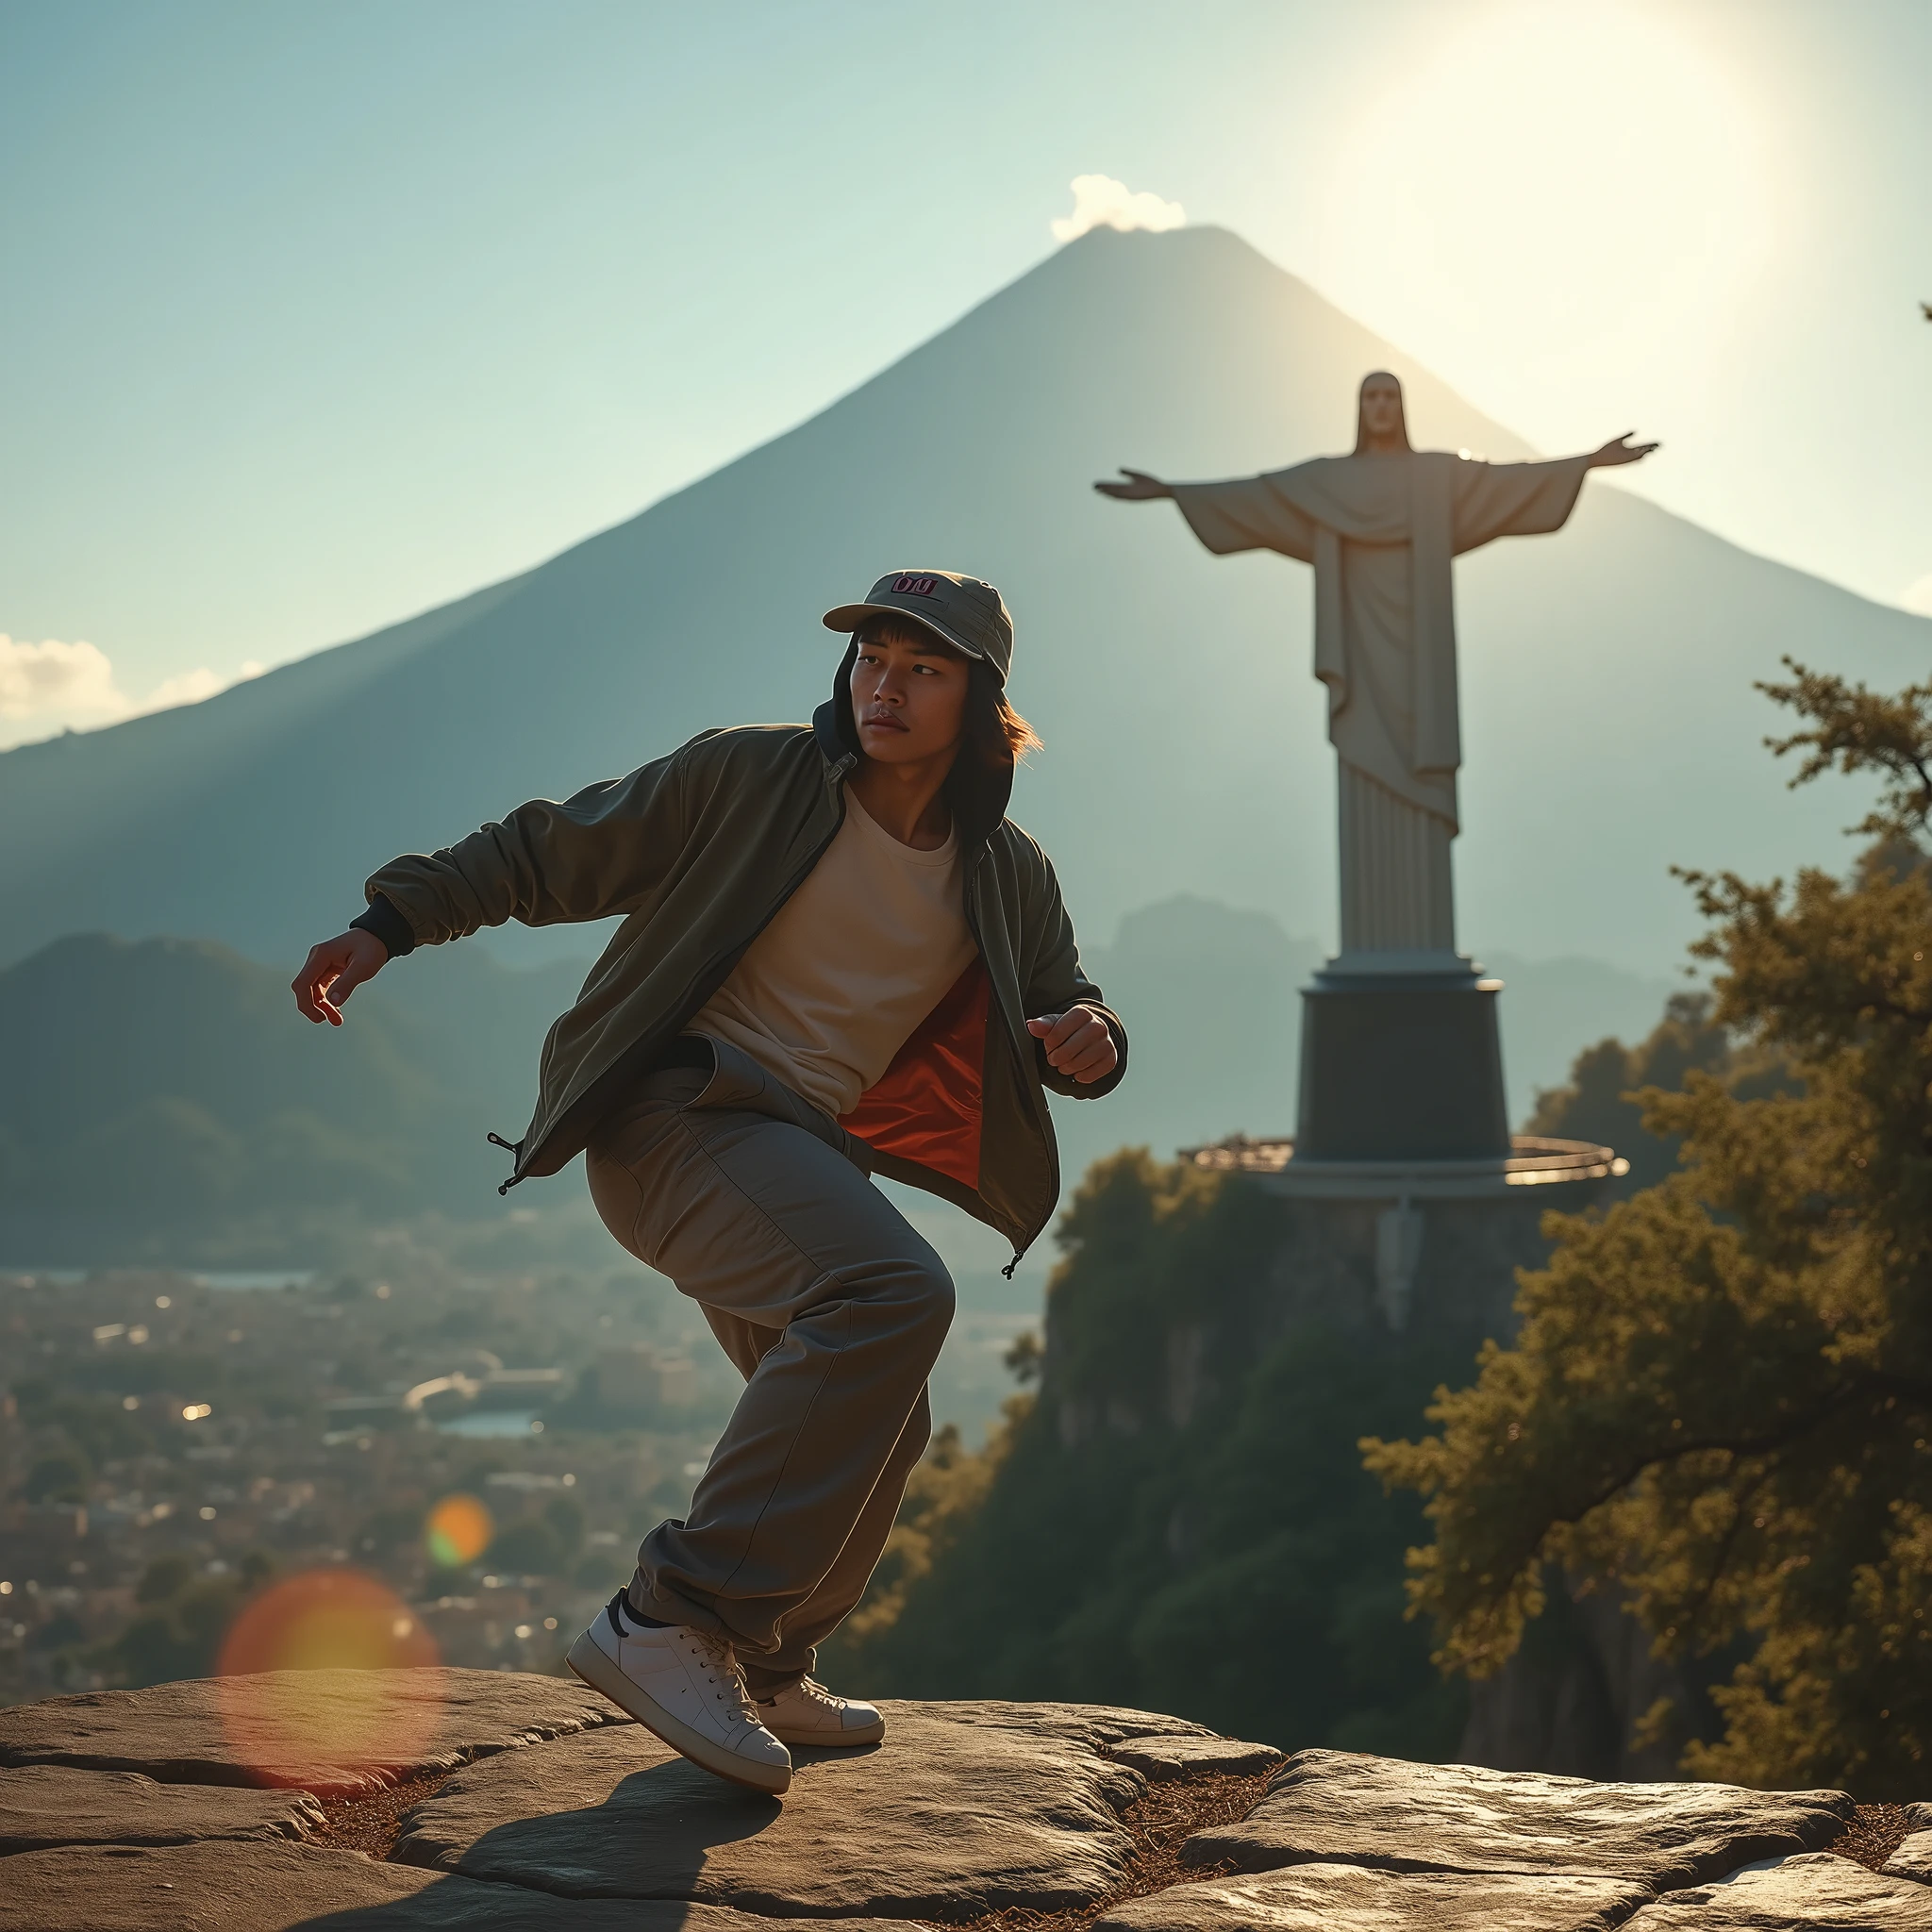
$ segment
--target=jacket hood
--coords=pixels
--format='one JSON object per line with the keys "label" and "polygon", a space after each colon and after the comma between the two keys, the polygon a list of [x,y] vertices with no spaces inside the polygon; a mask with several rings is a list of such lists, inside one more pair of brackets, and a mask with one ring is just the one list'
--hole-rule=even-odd
{"label": "jacket hood", "polygon": [[[1002,766],[985,765],[964,747],[946,782],[945,792],[952,808],[962,856],[976,857],[1007,814],[1015,772],[1011,761]],[[863,757],[852,713],[849,679],[858,646],[850,642],[835,673],[832,698],[813,712],[813,733],[828,764]]]}

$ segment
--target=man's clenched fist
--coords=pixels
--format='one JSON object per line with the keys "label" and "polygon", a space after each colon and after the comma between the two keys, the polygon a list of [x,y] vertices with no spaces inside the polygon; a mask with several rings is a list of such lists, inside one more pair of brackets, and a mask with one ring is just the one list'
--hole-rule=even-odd
{"label": "man's clenched fist", "polygon": [[1048,1061],[1057,1071],[1085,1085],[1099,1080],[1114,1070],[1118,1057],[1110,1028],[1090,1008],[1075,1005],[1062,1013],[1032,1019],[1026,1023],[1029,1032],[1042,1042]]}
{"label": "man's clenched fist", "polygon": [[356,987],[374,976],[389,959],[388,949],[372,933],[354,927],[312,948],[291,986],[300,1011],[313,1023],[343,1024],[341,1008]]}

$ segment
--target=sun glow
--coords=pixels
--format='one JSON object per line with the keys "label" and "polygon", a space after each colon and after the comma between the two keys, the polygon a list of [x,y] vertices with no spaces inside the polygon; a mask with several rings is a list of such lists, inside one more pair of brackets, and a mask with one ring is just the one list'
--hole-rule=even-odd
{"label": "sun glow", "polygon": [[1325,200],[1316,278],[1327,292],[1447,375],[1482,378],[1498,402],[1515,382],[1598,384],[1662,352],[1677,362],[1712,356],[1744,317],[1747,285],[1771,246],[1774,201],[1766,145],[1755,116],[1724,70],[1660,16],[1627,5],[1539,2],[1498,8],[1374,100],[1338,156]]}
{"label": "sun glow", "polygon": [[246,1605],[225,1640],[217,1669],[223,1723],[234,1756],[263,1784],[306,1784],[319,1790],[371,1773],[386,1774],[419,1751],[441,1723],[441,1693],[437,1678],[419,1674],[439,1661],[436,1643],[412,1608],[377,1579],[345,1568],[331,1568],[283,1578]]}

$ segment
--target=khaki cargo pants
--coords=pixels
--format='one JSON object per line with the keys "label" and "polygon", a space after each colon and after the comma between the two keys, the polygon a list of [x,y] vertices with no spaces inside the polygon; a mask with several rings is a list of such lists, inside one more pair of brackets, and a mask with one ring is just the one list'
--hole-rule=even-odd
{"label": "khaki cargo pants", "polygon": [[810,1672],[815,1646],[855,1607],[879,1557],[909,1476],[931,1435],[925,1385],[952,1319],[955,1288],[941,1260],[869,1180],[864,1145],[728,1043],[687,1039],[679,1046],[711,1064],[669,1066],[644,1077],[634,1099],[602,1123],[587,1153],[591,1193],[607,1226],[626,1248],[696,1302],[747,1384],[697,1486],[686,1520],[661,1523],[641,1543],[629,1600],[640,1614],[729,1635],[755,1695],[766,1696]]}

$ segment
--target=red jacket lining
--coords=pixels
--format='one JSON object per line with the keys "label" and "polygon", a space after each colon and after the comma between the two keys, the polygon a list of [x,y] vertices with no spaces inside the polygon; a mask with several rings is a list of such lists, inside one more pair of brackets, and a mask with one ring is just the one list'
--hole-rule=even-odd
{"label": "red jacket lining", "polygon": [[880,1153],[916,1163],[976,1190],[978,1186],[982,1123],[982,1087],[991,986],[982,961],[974,959],[902,1046],[886,1072],[839,1124]]}

